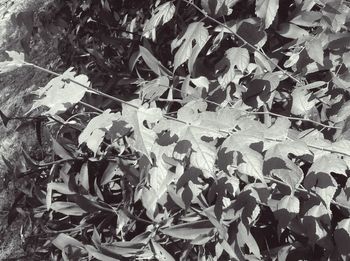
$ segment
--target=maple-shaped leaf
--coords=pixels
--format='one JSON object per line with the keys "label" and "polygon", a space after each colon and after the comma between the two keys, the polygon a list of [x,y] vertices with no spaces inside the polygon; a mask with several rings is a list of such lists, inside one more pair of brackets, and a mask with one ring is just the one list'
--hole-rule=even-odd
{"label": "maple-shaped leaf", "polygon": [[211,16],[214,17],[220,17],[224,16],[229,15],[233,12],[232,7],[239,1],[237,0],[201,0],[201,5],[204,10]]}
{"label": "maple-shaped leaf", "polygon": [[313,39],[315,40],[307,41],[305,44],[306,50],[310,58],[314,60],[316,62],[321,65],[323,65],[324,57],[324,53],[321,40],[319,39]]}
{"label": "maple-shaped leaf", "polygon": [[[228,121],[221,123],[221,121],[229,114],[222,114],[218,119],[217,116],[221,114],[210,113],[205,111],[207,106],[205,102],[198,101],[194,101],[187,104],[178,111],[178,121],[169,119],[163,120],[154,128],[159,133],[165,130],[171,131],[171,136],[175,135],[180,139],[176,142],[186,145],[186,149],[185,150],[190,152],[190,161],[193,167],[196,167],[203,170],[205,176],[209,177],[212,175],[217,155],[215,144],[215,139],[226,136],[225,132],[221,133],[220,128],[226,129],[227,128],[233,128],[235,119],[235,113]],[[183,146],[177,146],[174,151],[174,156],[183,154],[184,148]]]}
{"label": "maple-shaped leaf", "polygon": [[175,179],[179,177],[168,170],[171,167],[162,159],[166,155],[169,159],[172,155],[172,151],[174,150],[175,144],[171,144],[167,146],[162,146],[156,143],[152,146],[152,154],[154,157],[154,166],[148,171],[148,175],[146,176],[147,182],[147,188],[142,188],[142,194],[141,199],[144,206],[147,211],[147,215],[151,218],[153,218],[156,207],[158,200],[162,198],[167,191],[168,185]]}
{"label": "maple-shaped leaf", "polygon": [[[219,76],[218,80],[222,88],[226,88],[226,86],[234,80],[237,74],[236,72],[237,68],[242,73],[245,71],[249,64],[249,59],[250,59],[248,50],[246,48],[236,47],[232,47],[225,52],[225,56],[217,65],[217,70],[222,71],[222,75]],[[240,74],[241,78],[244,75]]]}
{"label": "maple-shaped leaf", "polygon": [[111,109],[108,109],[101,114],[93,118],[88,124],[79,136],[78,140],[80,145],[83,143],[86,143],[87,147],[96,155],[101,144],[109,128],[113,126],[113,121],[118,121],[121,117],[120,113],[111,113]]}
{"label": "maple-shaped leaf", "polygon": [[[49,108],[45,113],[51,115],[64,112],[82,99],[88,90],[84,86],[89,87],[90,82],[86,75],[76,75],[76,74],[71,67],[63,73],[63,74],[52,79],[47,83],[45,87],[42,87],[33,93],[39,96],[39,99],[34,101],[32,108],[29,110],[31,111],[42,106]],[[73,80],[79,84],[75,83],[69,80]]]}
{"label": "maple-shaped leaf", "polygon": [[170,88],[169,85],[169,81],[168,77],[164,76],[162,76],[150,81],[149,81],[142,85],[140,93],[141,97],[142,100],[146,100],[150,102],[154,101],[162,95]]}
{"label": "maple-shaped leaf", "polygon": [[[288,191],[284,192],[290,194],[294,192],[300,184],[303,178],[303,171],[293,162],[288,158],[289,148],[294,145],[290,144],[288,147],[288,144],[278,144],[273,147],[266,152],[265,157],[263,168],[264,173],[268,176],[272,176],[276,177],[289,187]],[[286,187],[281,187],[281,189],[286,189]]]}
{"label": "maple-shaped leaf", "polygon": [[292,104],[291,113],[292,113],[296,115],[300,115],[304,116],[305,115],[316,105],[317,101],[313,96],[312,94],[308,92],[306,88],[302,87],[298,87],[293,90],[292,95],[293,100]]}
{"label": "maple-shaped leaf", "polygon": [[265,151],[277,143],[273,140],[278,140],[278,142],[287,140],[289,129],[291,125],[291,123],[288,119],[279,117],[281,118],[277,118],[273,125],[264,132],[264,136],[266,140],[264,144],[264,149]]}
{"label": "maple-shaped leaf", "polygon": [[249,132],[245,130],[236,132],[229,136],[222,144],[221,149],[226,149],[226,153],[231,151],[235,153],[235,161],[237,165],[237,170],[241,173],[245,175],[250,176],[265,183],[263,172],[263,157],[260,152],[253,149],[251,145],[255,143],[263,143],[263,136],[254,131]]}
{"label": "maple-shaped leaf", "polygon": [[209,34],[207,28],[205,27],[203,22],[194,22],[189,25],[186,29],[182,36],[176,39],[175,38],[171,44],[171,49],[172,53],[178,46],[179,48],[176,52],[174,60],[174,67],[173,72],[182,64],[187,61],[191,57],[198,56],[199,52],[204,46],[207,42],[209,38]]}
{"label": "maple-shaped leaf", "polygon": [[23,53],[19,53],[15,51],[6,51],[6,52],[12,60],[10,61],[6,61],[0,62],[0,74],[12,71],[13,70],[23,66],[26,64],[24,60],[24,55]]}
{"label": "maple-shaped leaf", "polygon": [[[136,108],[126,104],[123,104],[122,115],[123,119],[131,125],[134,131],[134,144],[131,144],[135,149],[143,154],[152,162],[150,153],[157,137],[157,135],[153,129],[153,125],[157,123],[162,117],[162,113],[161,109],[157,108],[148,108],[142,107]],[[133,100],[132,103],[136,106],[140,106],[140,100]]]}
{"label": "maple-shaped leaf", "polygon": [[255,11],[256,15],[262,19],[263,19],[265,26],[265,28],[269,28],[275,18],[277,11],[279,7],[279,0],[256,0],[256,6]]}
{"label": "maple-shaped leaf", "polygon": [[350,252],[349,246],[350,244],[350,218],[346,218],[342,220],[337,224],[337,225],[334,232],[334,237],[335,243],[340,254],[343,255],[349,256]]}
{"label": "maple-shaped leaf", "polygon": [[[144,26],[143,33],[143,37],[144,35],[147,39],[151,36],[153,31],[159,26],[163,25],[171,20],[173,17],[176,9],[173,3],[173,2],[170,1],[163,4],[159,5],[156,9],[152,11],[152,17],[148,20],[146,22]],[[153,37],[153,40],[155,40],[155,37]]]}

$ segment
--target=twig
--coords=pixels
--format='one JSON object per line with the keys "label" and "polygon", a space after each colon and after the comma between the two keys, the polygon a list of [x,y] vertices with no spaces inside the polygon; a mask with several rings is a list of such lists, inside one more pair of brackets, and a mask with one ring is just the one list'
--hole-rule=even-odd
{"label": "twig", "polygon": [[271,112],[267,111],[265,112],[246,112],[249,114],[253,114],[257,115],[262,114],[262,115],[267,114],[272,115],[278,117],[282,117],[290,120],[299,121],[309,122],[326,128],[337,129],[342,129],[339,127],[337,127],[329,125],[324,124],[310,119],[307,119],[296,117],[287,116]]}
{"label": "twig", "polygon": [[204,16],[208,19],[223,27],[229,31],[230,33],[234,35],[243,42],[251,48],[262,55],[263,56],[272,64],[278,68],[281,72],[297,83],[302,83],[301,81],[290,74],[280,66],[278,64],[271,60],[271,58],[263,52],[247,41],[241,36],[237,33],[233,31],[230,27],[214,18],[210,16],[205,12],[198,7],[198,6],[191,2],[186,0],[181,0],[184,2],[191,5],[192,6]]}

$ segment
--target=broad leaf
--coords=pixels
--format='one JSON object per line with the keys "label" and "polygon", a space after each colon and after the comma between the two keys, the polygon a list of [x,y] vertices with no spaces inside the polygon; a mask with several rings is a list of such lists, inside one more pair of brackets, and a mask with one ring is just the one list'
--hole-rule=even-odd
{"label": "broad leaf", "polygon": [[[226,88],[226,86],[234,80],[237,76],[236,69],[240,70],[242,74],[243,73],[244,73],[249,63],[249,54],[247,49],[245,48],[236,47],[232,47],[225,52],[225,56],[217,65],[217,70],[223,71],[221,76],[219,76],[218,80],[222,88]],[[243,75],[241,74],[237,74],[242,77]]]}
{"label": "broad leaf", "polygon": [[265,26],[265,28],[269,28],[275,18],[277,11],[279,7],[279,0],[256,0],[256,7],[255,11],[256,15],[262,19],[263,19]]}
{"label": "broad leaf", "polygon": [[349,244],[350,246],[350,218],[346,218],[346,219],[341,220],[338,224],[334,232],[334,237],[336,245],[340,254],[348,256],[350,253]]}
{"label": "broad leaf", "polygon": [[[176,71],[177,68],[191,57],[193,57],[195,53],[199,54],[199,52],[205,45],[209,38],[208,30],[204,26],[204,22],[194,22],[189,25],[186,30],[181,37],[179,37],[172,42],[171,47],[172,52],[179,47],[179,48],[176,52],[174,60],[174,67],[173,71]],[[195,42],[195,45],[192,43]]]}
{"label": "broad leaf", "polygon": [[237,0],[201,0],[201,5],[204,10],[211,16],[215,17],[219,17],[227,15],[229,15],[233,12],[232,7],[239,1]]}
{"label": "broad leaf", "polygon": [[[150,153],[157,137],[156,133],[152,129],[154,124],[158,122],[162,117],[162,111],[158,108],[150,108],[140,107],[137,109],[128,105],[123,104],[122,117],[133,127],[134,133],[134,141],[133,147],[138,151],[142,153],[152,162]],[[135,100],[133,104],[139,104],[139,100]]]}
{"label": "broad leaf", "polygon": [[144,100],[151,102],[155,101],[169,89],[169,82],[168,77],[162,76],[157,78],[142,85],[140,95],[141,95],[141,99]]}
{"label": "broad leaf", "polygon": [[296,115],[300,115],[304,116],[305,115],[314,107],[317,102],[313,97],[312,94],[307,91],[306,88],[302,87],[298,87],[294,89],[292,93],[293,101],[292,105],[291,112],[292,113]]}
{"label": "broad leaf", "polygon": [[291,220],[299,213],[300,209],[300,202],[298,198],[293,195],[287,195],[278,201],[277,205],[277,209],[278,210],[274,211],[274,215],[278,221],[279,233],[279,235],[282,231],[281,230],[285,229],[288,225]]}
{"label": "broad leaf", "polygon": [[111,128],[114,121],[118,121],[121,117],[120,113],[111,113],[111,109],[108,109],[101,114],[93,118],[88,124],[83,131],[79,136],[78,140],[80,145],[86,143],[87,147],[96,155],[101,144],[105,136],[107,131]]}
{"label": "broad leaf", "polygon": [[[170,21],[174,15],[175,11],[175,7],[173,3],[169,1],[159,6],[154,10],[152,12],[152,17],[145,24],[143,30],[143,36],[147,37],[148,38],[153,34],[155,34],[155,30],[157,27],[162,25]],[[154,39],[155,41],[155,37],[151,37]]]}
{"label": "broad leaf", "polygon": [[12,70],[16,69],[25,65],[24,56],[24,54],[23,53],[19,53],[15,51],[6,51],[9,56],[12,60],[10,61],[6,61],[0,62],[0,74],[12,71]]}
{"label": "broad leaf", "polygon": [[[61,75],[56,77],[49,81],[47,85],[34,92],[34,94],[38,95],[39,99],[34,101],[33,105],[30,111],[43,106],[47,108],[46,114],[53,115],[64,112],[71,107],[80,101],[88,90],[83,86],[89,87],[90,83],[86,75],[77,75],[73,72],[73,68],[70,68]],[[78,83],[74,83],[70,80],[73,80]]]}
{"label": "broad leaf", "polygon": [[324,54],[323,50],[322,43],[319,39],[313,39],[315,40],[307,41],[306,44],[305,44],[307,52],[311,59],[313,59],[313,60],[321,65],[323,65],[324,58]]}

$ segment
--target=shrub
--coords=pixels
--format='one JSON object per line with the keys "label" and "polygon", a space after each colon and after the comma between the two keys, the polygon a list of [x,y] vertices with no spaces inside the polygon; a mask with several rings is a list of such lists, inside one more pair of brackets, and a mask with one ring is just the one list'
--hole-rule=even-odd
{"label": "shrub", "polygon": [[[47,85],[35,91],[38,96],[30,113],[36,119],[44,123],[43,129],[52,145],[51,161],[35,162],[26,154],[26,169],[22,176],[32,175],[29,197],[36,198],[35,217],[45,220],[44,231],[57,234],[52,241],[51,255],[67,260],[81,259],[114,260],[152,259],[161,260],[288,260],[296,259],[319,260],[346,260],[350,254],[349,183],[350,142],[348,138],[349,106],[348,82],[349,72],[349,7],[346,1],[289,1],[267,0],[245,1],[135,1],[114,3],[104,0],[63,3],[61,11],[66,11],[65,31],[68,49],[67,63],[77,68],[78,74],[71,68],[55,77]],[[27,62],[16,52],[8,52],[13,59],[10,65],[39,67]]]}

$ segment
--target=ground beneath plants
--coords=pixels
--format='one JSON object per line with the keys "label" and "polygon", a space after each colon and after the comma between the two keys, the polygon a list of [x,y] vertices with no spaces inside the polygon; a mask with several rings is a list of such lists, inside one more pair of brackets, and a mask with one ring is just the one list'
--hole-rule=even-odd
{"label": "ground beneath plants", "polygon": [[[15,165],[20,155],[22,144],[26,146],[34,158],[40,158],[41,150],[35,134],[35,128],[32,123],[22,123],[18,121],[10,121],[7,128],[1,123],[0,126],[0,203],[0,260],[36,260],[32,253],[34,246],[28,245],[28,242],[34,242],[32,239],[34,226],[28,220],[31,213],[26,211],[25,202],[19,202],[17,216],[13,218],[14,222],[8,227],[8,214],[21,186],[21,180],[15,178],[15,171],[5,163],[4,158],[9,163]],[[50,75],[30,68],[20,68],[13,71],[2,74],[0,74],[0,107],[1,111],[10,116],[20,116],[30,109],[33,99],[31,93],[35,88],[45,85],[50,78]],[[25,26],[20,26],[14,23],[14,19],[19,13],[27,11],[34,11],[34,19],[39,10],[41,10],[51,1],[39,0],[0,0],[0,62],[6,59],[6,50],[14,50],[23,52],[23,47],[21,41],[27,32]],[[30,50],[26,56],[27,60],[46,68],[58,71],[61,63],[51,39],[44,41],[38,38],[32,37],[29,43]]]}

